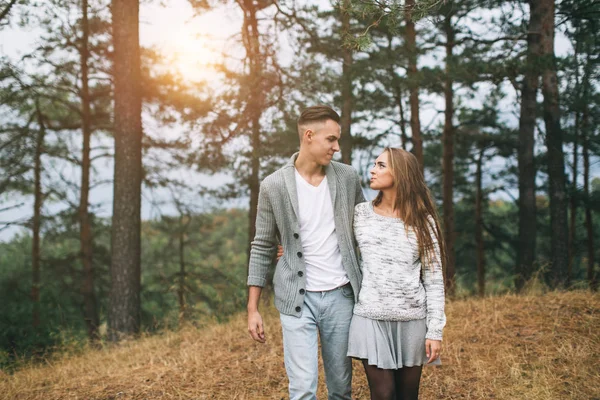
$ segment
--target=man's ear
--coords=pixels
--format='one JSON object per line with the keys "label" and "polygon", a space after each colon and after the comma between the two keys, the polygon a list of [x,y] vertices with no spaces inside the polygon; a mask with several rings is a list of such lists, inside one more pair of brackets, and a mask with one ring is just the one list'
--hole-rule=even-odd
{"label": "man's ear", "polygon": [[307,139],[311,140],[314,134],[314,133],[311,129],[307,129],[305,132],[305,137],[307,137]]}

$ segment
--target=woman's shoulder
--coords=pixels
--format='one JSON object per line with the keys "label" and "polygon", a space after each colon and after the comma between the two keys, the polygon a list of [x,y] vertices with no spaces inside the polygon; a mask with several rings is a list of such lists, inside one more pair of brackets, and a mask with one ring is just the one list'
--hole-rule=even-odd
{"label": "woman's shoulder", "polygon": [[359,203],[355,205],[355,216],[363,216],[367,214],[370,211],[371,203],[370,201],[364,201],[366,202]]}

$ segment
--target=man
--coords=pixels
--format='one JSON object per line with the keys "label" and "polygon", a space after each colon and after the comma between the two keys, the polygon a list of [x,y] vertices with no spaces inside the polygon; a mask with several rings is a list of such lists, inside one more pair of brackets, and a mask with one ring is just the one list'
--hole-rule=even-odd
{"label": "man", "polygon": [[262,318],[258,310],[259,297],[266,282],[267,274],[280,240],[285,252],[276,265],[274,277],[275,306],[279,310],[283,333],[284,359],[289,382],[290,400],[316,399],[318,372],[318,335],[321,339],[322,353],[329,399],[351,399],[351,360],[346,356],[349,326],[355,300],[360,288],[361,276],[354,248],[352,225],[355,204],[365,201],[356,171],[350,166],[332,161],[333,155],[339,150],[340,116],[328,106],[314,106],[303,111],[298,121],[298,131],[300,138],[300,149],[285,166],[269,176],[261,183],[256,224],[256,235],[252,243],[249,264],[248,330],[254,340],[264,343],[266,339]]}

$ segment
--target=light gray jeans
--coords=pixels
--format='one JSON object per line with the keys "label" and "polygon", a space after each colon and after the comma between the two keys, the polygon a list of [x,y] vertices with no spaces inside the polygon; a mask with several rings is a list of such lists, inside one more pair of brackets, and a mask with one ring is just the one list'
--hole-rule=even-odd
{"label": "light gray jeans", "polygon": [[322,355],[329,400],[351,400],[351,390],[352,366],[351,360],[347,355],[349,326],[352,318],[354,302],[352,287],[348,284],[342,287],[330,291],[318,292],[306,292],[301,317],[280,314],[283,335],[284,355],[284,360],[289,382],[290,400],[315,400],[318,383],[318,336],[320,336]]}

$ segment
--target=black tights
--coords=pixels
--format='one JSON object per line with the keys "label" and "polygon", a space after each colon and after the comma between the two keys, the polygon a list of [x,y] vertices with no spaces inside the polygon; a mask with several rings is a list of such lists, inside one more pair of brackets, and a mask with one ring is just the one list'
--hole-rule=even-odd
{"label": "black tights", "polygon": [[365,370],[371,394],[371,400],[418,400],[419,385],[421,376],[422,366],[406,367],[400,369],[394,370],[381,369],[373,365],[368,365],[367,360],[362,360]]}

